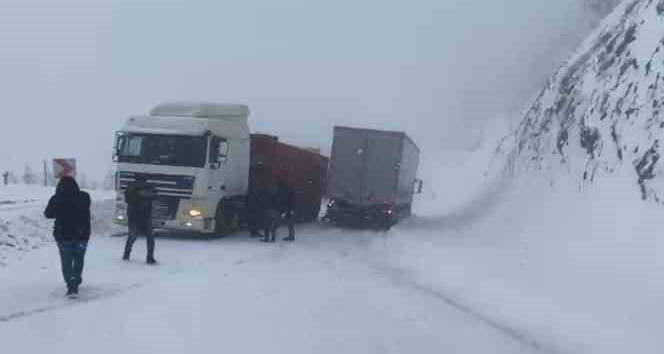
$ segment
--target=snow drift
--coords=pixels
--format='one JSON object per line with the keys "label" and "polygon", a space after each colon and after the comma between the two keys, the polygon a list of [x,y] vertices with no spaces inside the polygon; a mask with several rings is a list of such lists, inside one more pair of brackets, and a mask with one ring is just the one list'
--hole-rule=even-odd
{"label": "snow drift", "polygon": [[438,190],[445,190],[455,201],[445,210],[430,194],[424,204],[437,204],[443,213],[412,219],[396,228],[390,238],[376,242],[375,248],[387,255],[386,263],[399,268],[409,277],[476,314],[519,334],[546,352],[619,353],[659,353],[664,346],[664,332],[658,322],[659,314],[664,313],[663,240],[664,168],[661,163],[664,120],[664,0],[659,0],[625,1],[611,13],[566,64],[561,67],[527,109],[517,129],[500,141],[488,169],[478,161],[487,161],[492,154],[483,149],[466,153],[465,163],[449,164],[463,168],[463,176],[440,171]]}
{"label": "snow drift", "polygon": [[[0,186],[0,268],[12,262],[21,259],[29,252],[40,248],[49,242],[53,242],[52,229],[53,221],[44,219],[43,210],[48,200],[54,192],[54,187],[19,185]],[[111,222],[112,200],[115,192],[93,191],[89,193],[93,201],[92,210],[92,221],[93,233],[97,235],[110,233],[114,228]]]}

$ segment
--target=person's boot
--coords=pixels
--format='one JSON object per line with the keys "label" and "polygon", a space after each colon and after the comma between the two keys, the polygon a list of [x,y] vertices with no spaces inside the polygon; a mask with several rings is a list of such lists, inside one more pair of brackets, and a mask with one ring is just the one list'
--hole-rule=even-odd
{"label": "person's boot", "polygon": [[146,262],[149,265],[157,265],[158,263],[154,257],[154,256],[151,255],[147,257]]}
{"label": "person's boot", "polygon": [[76,288],[75,290],[75,286],[71,285],[67,285],[67,291],[66,296],[70,297],[76,295],[78,292]]}
{"label": "person's boot", "polygon": [[295,240],[294,236],[290,235],[292,236],[290,236],[283,238],[284,241],[288,241],[291,242]]}
{"label": "person's boot", "polygon": [[122,259],[126,261],[129,261],[130,259],[131,247],[127,245],[126,244],[124,251]]}

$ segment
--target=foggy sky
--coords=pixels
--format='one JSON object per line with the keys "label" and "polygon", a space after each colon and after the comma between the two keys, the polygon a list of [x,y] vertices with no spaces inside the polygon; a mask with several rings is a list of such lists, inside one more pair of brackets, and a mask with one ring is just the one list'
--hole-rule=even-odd
{"label": "foggy sky", "polygon": [[404,130],[413,136],[425,153],[466,147],[486,122],[501,117],[517,118],[520,110],[588,32],[590,15],[574,0],[422,0],[418,1],[366,0],[309,1],[305,0],[250,0],[234,3],[214,1],[5,0],[0,15],[0,93],[3,98],[0,143],[0,170],[11,169],[20,174],[26,162],[36,169],[44,158],[77,156],[82,171],[98,179],[109,169],[114,131],[120,128],[127,115],[145,113],[156,103],[175,100],[248,103],[253,113],[249,120],[253,130],[277,134],[289,142],[329,149],[331,129],[336,124]]}

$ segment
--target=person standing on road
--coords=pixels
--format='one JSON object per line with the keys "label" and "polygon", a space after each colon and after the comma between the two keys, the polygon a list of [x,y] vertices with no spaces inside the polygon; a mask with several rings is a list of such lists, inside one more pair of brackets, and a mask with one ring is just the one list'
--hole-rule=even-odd
{"label": "person standing on road", "polygon": [[50,199],[44,213],[45,218],[55,219],[53,234],[58,246],[64,280],[67,286],[67,296],[74,296],[78,294],[79,287],[82,282],[82,276],[85,255],[91,231],[91,217],[90,208],[91,202],[89,194],[80,190],[78,185],[73,177],[62,177],[57,185],[55,194]]}
{"label": "person standing on road", "polygon": [[279,212],[278,187],[270,183],[262,186],[258,192],[258,196],[260,208],[260,214],[261,223],[264,234],[263,242],[275,242],[276,238],[276,233],[278,224]]}
{"label": "person standing on road", "polygon": [[278,197],[279,201],[280,211],[281,220],[286,223],[288,227],[289,235],[282,240],[289,241],[295,241],[295,230],[294,226],[295,218],[295,202],[296,196],[295,196],[294,188],[290,187],[283,179],[278,182]]}
{"label": "person standing on road", "polygon": [[259,230],[261,227],[261,215],[260,196],[257,188],[254,182],[249,186],[247,194],[246,201],[245,218],[250,236],[253,238],[260,236]]}
{"label": "person standing on road", "polygon": [[154,257],[155,242],[152,230],[152,202],[156,197],[156,192],[154,188],[148,184],[146,178],[142,176],[138,176],[134,182],[129,183],[125,192],[125,202],[127,203],[128,235],[123,256],[123,260],[129,261],[133,245],[139,235],[145,236],[147,244],[147,252],[146,263],[153,265],[158,263]]}

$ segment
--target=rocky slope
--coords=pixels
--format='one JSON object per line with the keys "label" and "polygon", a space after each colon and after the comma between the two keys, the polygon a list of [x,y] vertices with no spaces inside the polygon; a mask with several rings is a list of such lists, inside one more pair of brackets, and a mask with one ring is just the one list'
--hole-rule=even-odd
{"label": "rocky slope", "polygon": [[501,142],[499,151],[508,156],[508,169],[517,174],[530,170],[538,170],[569,173],[578,178],[580,186],[594,182],[603,176],[619,173],[626,176],[643,199],[664,204],[664,165],[662,161],[664,130],[664,0],[628,0],[617,6],[570,60],[551,78],[524,114],[523,120],[515,131]]}

